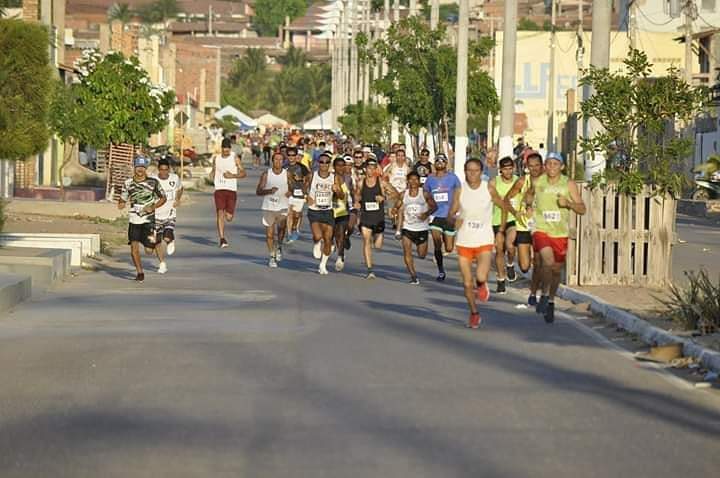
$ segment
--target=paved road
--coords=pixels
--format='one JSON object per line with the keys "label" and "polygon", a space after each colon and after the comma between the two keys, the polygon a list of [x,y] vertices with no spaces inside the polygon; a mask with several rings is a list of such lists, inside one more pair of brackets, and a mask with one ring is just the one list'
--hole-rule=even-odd
{"label": "paved road", "polygon": [[720,466],[720,406],[714,394],[675,386],[658,372],[645,369],[598,343],[576,322],[564,319],[549,327],[534,314],[514,308],[520,295],[495,298],[484,312],[486,322],[479,332],[463,328],[466,311],[456,279],[440,285],[431,280],[432,262],[422,262],[421,287],[408,285],[395,241],[379,256],[378,281],[361,280],[357,244],[351,249],[348,272],[317,276],[307,241],[289,251],[281,269],[266,269],[256,198],[249,196],[250,184],[246,183],[237,223],[230,230],[231,249],[219,250],[215,244],[209,195],[196,195],[197,205],[182,211],[179,246],[166,277],[150,274],[142,287],[127,279],[133,275],[125,264],[103,272],[85,273],[0,320],[0,476],[106,477],[213,476],[252,477],[650,477],[715,476]]}
{"label": "paved road", "polygon": [[714,279],[720,275],[720,222],[716,219],[700,218],[679,214],[677,221],[677,232],[680,242],[673,247],[673,277],[676,282],[686,282],[684,271],[697,271],[702,268],[709,272]]}

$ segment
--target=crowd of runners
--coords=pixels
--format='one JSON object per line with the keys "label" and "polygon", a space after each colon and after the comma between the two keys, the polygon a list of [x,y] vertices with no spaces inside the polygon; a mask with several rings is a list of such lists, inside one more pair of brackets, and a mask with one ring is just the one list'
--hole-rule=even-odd
{"label": "crowd of runners", "polygon": [[[483,160],[472,157],[465,162],[463,182],[449,167],[448,157],[438,152],[431,161],[429,149],[422,149],[417,160],[411,163],[402,145],[393,145],[380,159],[370,146],[332,145],[337,155],[318,142],[310,154],[307,141],[298,142],[291,140],[272,150],[255,190],[263,200],[259,213],[266,235],[269,268],[278,268],[283,259],[283,246],[299,240],[302,223],[306,218],[312,235],[312,255],[318,262],[318,274],[328,275],[328,263],[335,254],[335,272],[343,272],[346,252],[359,235],[366,279],[375,279],[373,251],[383,248],[386,224],[390,222],[401,245],[410,284],[420,284],[414,257],[426,258],[431,240],[438,281],[446,280],[445,258],[455,250],[470,315],[466,326],[477,329],[481,321],[477,303],[490,300],[489,277],[494,257],[497,295],[506,293],[508,284],[532,269],[530,292],[527,302],[551,324],[554,320],[554,302],[567,252],[570,212],[585,214],[585,207],[575,183],[565,175],[562,155],[525,149],[521,158],[506,156],[496,162],[492,153]],[[128,235],[137,281],[145,280],[140,254],[142,247],[159,259],[158,273],[168,272],[166,257],[174,253],[176,210],[183,192],[182,183],[166,161],[160,161],[156,177],[147,175],[148,160],[140,155],[134,161],[134,176],[125,182],[118,207],[130,206]],[[221,152],[214,156],[210,177],[213,182],[219,248],[230,247],[225,225],[233,220],[237,201],[238,180],[248,176],[230,139],[223,139]],[[498,171],[491,179],[485,166]]]}

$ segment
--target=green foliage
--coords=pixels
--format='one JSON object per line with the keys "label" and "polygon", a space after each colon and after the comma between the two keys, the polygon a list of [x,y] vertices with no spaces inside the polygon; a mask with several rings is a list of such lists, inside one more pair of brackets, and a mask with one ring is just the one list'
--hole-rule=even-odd
{"label": "green foliage", "polygon": [[290,46],[285,55],[279,57],[277,62],[286,67],[302,67],[306,65],[309,61],[307,54],[302,50],[293,46]]}
{"label": "green foliage", "polygon": [[631,48],[625,61],[625,71],[611,72],[606,68],[596,68],[592,66],[584,73],[579,85],[593,88],[593,95],[582,102],[581,109],[583,117],[596,119],[605,130],[591,138],[581,138],[580,145],[582,151],[591,155],[601,151],[609,160],[604,179],[618,182],[622,186],[621,190],[630,193],[637,190],[638,181],[652,184],[656,194],[666,194],[679,195],[686,181],[680,165],[692,151],[692,142],[678,132],[668,133],[669,129],[678,122],[689,122],[703,107],[707,96],[706,89],[693,87],[684,81],[675,67],[671,67],[663,77],[651,77],[652,67],[644,53]]}
{"label": "green foliage", "polygon": [[701,173],[707,177],[711,176],[711,175],[720,170],[720,156],[716,155],[712,155],[707,158],[705,163],[699,165],[695,168],[694,172]]}
{"label": "green foliage", "polygon": [[219,119],[215,118],[214,122],[216,126],[222,128],[223,132],[228,133],[235,132],[238,128],[238,123],[237,125],[236,120],[233,116],[227,115]]}
{"label": "green foliage", "polygon": [[149,136],[160,131],[167,125],[169,112],[175,101],[175,93],[162,86],[152,85],[146,72],[135,57],[127,59],[120,53],[112,53],[103,57],[99,52],[85,52],[77,65],[81,83],[57,88],[50,120],[52,129],[65,141],[83,142],[100,148],[110,143],[146,144]]}
{"label": "green foliage", "polygon": [[[370,44],[366,36],[360,34],[357,43],[362,61],[373,63],[386,61],[388,68],[387,74],[373,82],[372,89],[388,98],[388,111],[413,132],[429,125],[443,124],[455,111],[457,56],[456,50],[445,42],[445,28],[441,25],[434,31],[417,15],[393,24],[388,31],[386,38]],[[479,41],[470,43],[469,51],[468,94],[468,113],[482,116],[497,111],[499,106],[497,94],[492,80],[481,67],[481,59],[488,54],[493,41],[488,38],[484,38]]]}
{"label": "green foliage", "polygon": [[114,3],[110,8],[108,12],[108,21],[119,21],[123,24],[129,23],[133,16],[133,11],[127,3]]}
{"label": "green foliage", "polygon": [[293,123],[301,122],[327,110],[330,106],[331,88],[331,71],[328,65],[308,64],[304,52],[291,48],[283,58],[285,66],[281,72],[275,73],[268,70],[265,53],[260,49],[249,49],[244,56],[236,61],[227,81],[222,84],[222,103],[242,110],[269,109],[275,114]]}
{"label": "green foliage", "polygon": [[22,1],[20,0],[0,0],[0,18],[6,15],[6,9],[11,8],[17,8],[22,6]]}
{"label": "green foliage", "polygon": [[262,36],[276,36],[280,25],[284,23],[286,15],[292,20],[305,14],[308,5],[306,0],[256,0],[254,9],[256,14],[252,21],[256,31]]}
{"label": "green foliage", "polygon": [[141,18],[142,22],[148,24],[161,23],[176,17],[181,11],[181,10],[177,3],[177,0],[156,0],[155,2],[138,7],[136,11],[137,15]]}
{"label": "green foliage", "polygon": [[519,21],[517,25],[517,30],[522,31],[539,31],[543,29],[542,27],[533,21],[523,16]]}
{"label": "green foliage", "polygon": [[384,105],[365,104],[361,101],[356,104],[345,106],[344,114],[337,119],[342,126],[343,132],[351,136],[365,144],[369,143],[376,144],[382,143],[387,137],[387,129],[390,122],[390,117]]}
{"label": "green foliage", "polygon": [[47,117],[52,89],[52,71],[49,65],[48,45],[50,41],[48,32],[44,27],[19,20],[0,19],[0,77],[0,158],[15,160],[24,159],[45,150],[50,135],[47,125]]}
{"label": "green foliage", "polygon": [[666,312],[671,319],[680,326],[687,330],[699,329],[701,333],[711,333],[720,329],[720,276],[716,282],[712,282],[706,270],[701,269],[698,273],[685,271],[688,282],[685,287],[670,285],[670,298],[655,298],[666,308]]}

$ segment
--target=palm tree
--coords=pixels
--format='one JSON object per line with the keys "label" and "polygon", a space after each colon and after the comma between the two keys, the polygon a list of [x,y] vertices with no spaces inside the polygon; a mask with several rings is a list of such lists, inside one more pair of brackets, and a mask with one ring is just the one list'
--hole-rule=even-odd
{"label": "palm tree", "polygon": [[232,69],[228,77],[228,81],[233,87],[237,87],[243,85],[246,89],[259,83],[266,81],[267,65],[266,56],[263,49],[257,48],[249,48],[243,57],[235,61]]}
{"label": "palm tree", "polygon": [[314,65],[304,70],[298,81],[295,85],[298,90],[297,93],[298,97],[303,99],[299,103],[303,105],[304,110],[300,119],[309,119],[325,111],[330,107],[331,95],[331,72],[328,65]]}
{"label": "palm tree", "polygon": [[110,8],[108,12],[108,19],[110,22],[114,21],[118,21],[124,25],[130,22],[133,16],[133,13],[130,7],[127,3],[120,3],[122,4],[114,3]]}
{"label": "palm tree", "polygon": [[177,0],[155,0],[157,1],[153,4],[159,16],[162,20],[164,22],[172,18],[175,18],[181,11],[177,3]]}
{"label": "palm tree", "polygon": [[289,68],[296,67],[304,67],[309,61],[307,56],[305,52],[291,45],[286,54],[278,58],[278,62],[284,66]]}

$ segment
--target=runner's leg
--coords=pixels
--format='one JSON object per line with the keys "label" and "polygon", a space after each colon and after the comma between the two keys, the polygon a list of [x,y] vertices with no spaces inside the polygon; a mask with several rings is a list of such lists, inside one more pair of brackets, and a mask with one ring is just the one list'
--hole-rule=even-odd
{"label": "runner's leg", "polygon": [[412,254],[413,250],[413,242],[407,237],[403,235],[402,240],[403,258],[404,262],[412,280],[416,279],[417,275]]}
{"label": "runner's leg", "polygon": [[476,303],[475,282],[472,271],[472,261],[466,257],[458,256],[459,267],[463,283],[464,292],[471,314],[477,314],[478,312]]}

